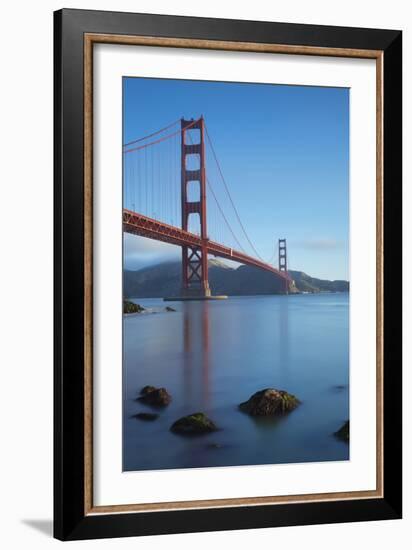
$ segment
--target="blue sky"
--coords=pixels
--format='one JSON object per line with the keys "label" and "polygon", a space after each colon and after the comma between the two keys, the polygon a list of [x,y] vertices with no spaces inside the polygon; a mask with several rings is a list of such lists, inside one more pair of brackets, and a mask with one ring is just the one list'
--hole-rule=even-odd
{"label": "blue sky", "polygon": [[[124,143],[149,134],[181,117],[192,118],[204,117],[233,199],[246,229],[261,256],[266,259],[272,257],[276,239],[286,237],[288,245],[289,268],[304,271],[312,276],[331,279],[348,279],[349,185],[349,89],[335,88],[132,78],[124,78]],[[180,252],[174,247],[127,235],[125,239],[125,268],[135,268],[177,256]],[[207,157],[207,171],[213,160]]]}

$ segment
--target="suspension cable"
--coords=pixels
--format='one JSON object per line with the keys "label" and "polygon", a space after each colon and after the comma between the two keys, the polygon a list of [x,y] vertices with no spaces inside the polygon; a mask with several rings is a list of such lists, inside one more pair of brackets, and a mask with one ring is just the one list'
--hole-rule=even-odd
{"label": "suspension cable", "polygon": [[170,124],[152,133],[129,142],[124,144],[122,148],[125,148],[129,146],[155,136],[169,129],[174,126],[178,123],[180,119],[177,119],[177,120]]}
{"label": "suspension cable", "polygon": [[[223,211],[221,207],[214,191],[211,183],[208,177],[206,177],[206,182],[208,187],[211,192],[213,197],[220,212],[235,241],[243,252],[246,253],[243,247],[237,238],[232,228]],[[190,142],[193,146],[193,140],[190,134],[188,134]]]}
{"label": "suspension cable", "polygon": [[249,237],[240,218],[239,214],[234,203],[229,190],[228,186],[226,182],[219,162],[211,140],[206,124],[205,125],[206,135],[208,139],[213,155],[225,188],[233,208],[239,223],[244,234],[251,247],[255,253],[258,258],[262,261],[264,261],[259,254],[256,249]]}
{"label": "suspension cable", "polygon": [[238,245],[242,251],[246,254],[245,250],[237,238],[230,225],[219,203],[212,186],[208,178],[206,178],[208,189],[211,191],[219,210],[223,217],[233,237]]}
{"label": "suspension cable", "polygon": [[[164,141],[172,137],[181,133],[183,129],[180,129],[175,132],[162,137],[156,140],[139,146],[134,148],[130,149],[124,151],[124,154],[133,152],[150,147],[150,146],[155,145]],[[193,122],[184,128],[184,130],[190,129],[197,121],[193,121]]]}

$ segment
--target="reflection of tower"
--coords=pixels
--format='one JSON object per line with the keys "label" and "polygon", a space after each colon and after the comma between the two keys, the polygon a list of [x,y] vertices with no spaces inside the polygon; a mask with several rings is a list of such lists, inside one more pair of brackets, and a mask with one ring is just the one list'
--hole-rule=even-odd
{"label": "reflection of tower", "polygon": [[203,389],[204,402],[208,405],[209,399],[209,333],[209,303],[205,302],[203,305],[202,312],[201,332],[202,336],[201,340],[202,352],[202,367]]}
{"label": "reflection of tower", "polygon": [[[184,360],[183,381],[188,402],[190,403],[197,397],[194,394],[202,395],[204,406],[209,402],[209,369],[210,341],[209,318],[209,302],[201,302],[201,312],[194,304],[186,303],[183,318]],[[193,384],[193,379],[198,382]]]}
{"label": "reflection of tower", "polygon": [[190,319],[190,315],[187,307],[184,307],[183,320],[183,380],[184,394],[189,396],[192,392],[192,353]]}
{"label": "reflection of tower", "polygon": [[[279,358],[281,371],[281,375],[288,379],[290,368],[290,346],[289,323],[289,312],[290,300],[279,300],[279,316],[278,320],[279,324]],[[282,383],[288,383],[289,381],[284,379]]]}

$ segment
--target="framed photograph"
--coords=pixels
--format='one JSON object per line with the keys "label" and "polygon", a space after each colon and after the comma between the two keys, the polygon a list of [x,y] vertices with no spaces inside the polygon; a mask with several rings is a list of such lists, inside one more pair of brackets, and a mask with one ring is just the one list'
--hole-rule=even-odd
{"label": "framed photograph", "polygon": [[401,177],[402,33],[397,31],[75,10],[55,12],[55,537],[66,540],[401,518]]}

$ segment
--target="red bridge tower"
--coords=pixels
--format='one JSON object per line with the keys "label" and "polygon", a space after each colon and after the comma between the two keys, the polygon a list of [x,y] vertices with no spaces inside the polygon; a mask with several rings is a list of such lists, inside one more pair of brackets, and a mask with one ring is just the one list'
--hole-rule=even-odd
{"label": "red bridge tower", "polygon": [[[182,246],[182,292],[185,297],[207,297],[211,295],[208,278],[207,242],[208,244],[206,214],[206,178],[204,132],[204,121],[203,116],[195,121],[181,119],[181,196],[182,230],[188,231],[190,214],[198,214],[200,219],[200,235],[202,243],[200,247]],[[188,201],[188,186],[190,182],[197,182],[199,189],[199,201]],[[189,155],[196,155],[199,160],[198,167],[194,169],[187,169]],[[199,143],[192,143],[187,133],[192,130],[199,130],[200,138]]]}
{"label": "red bridge tower", "polygon": [[[279,260],[278,268],[280,272],[283,272],[287,274],[287,252],[286,239],[279,239],[278,242],[278,262]],[[285,289],[286,295],[289,291],[289,283],[288,279],[285,279]]]}

